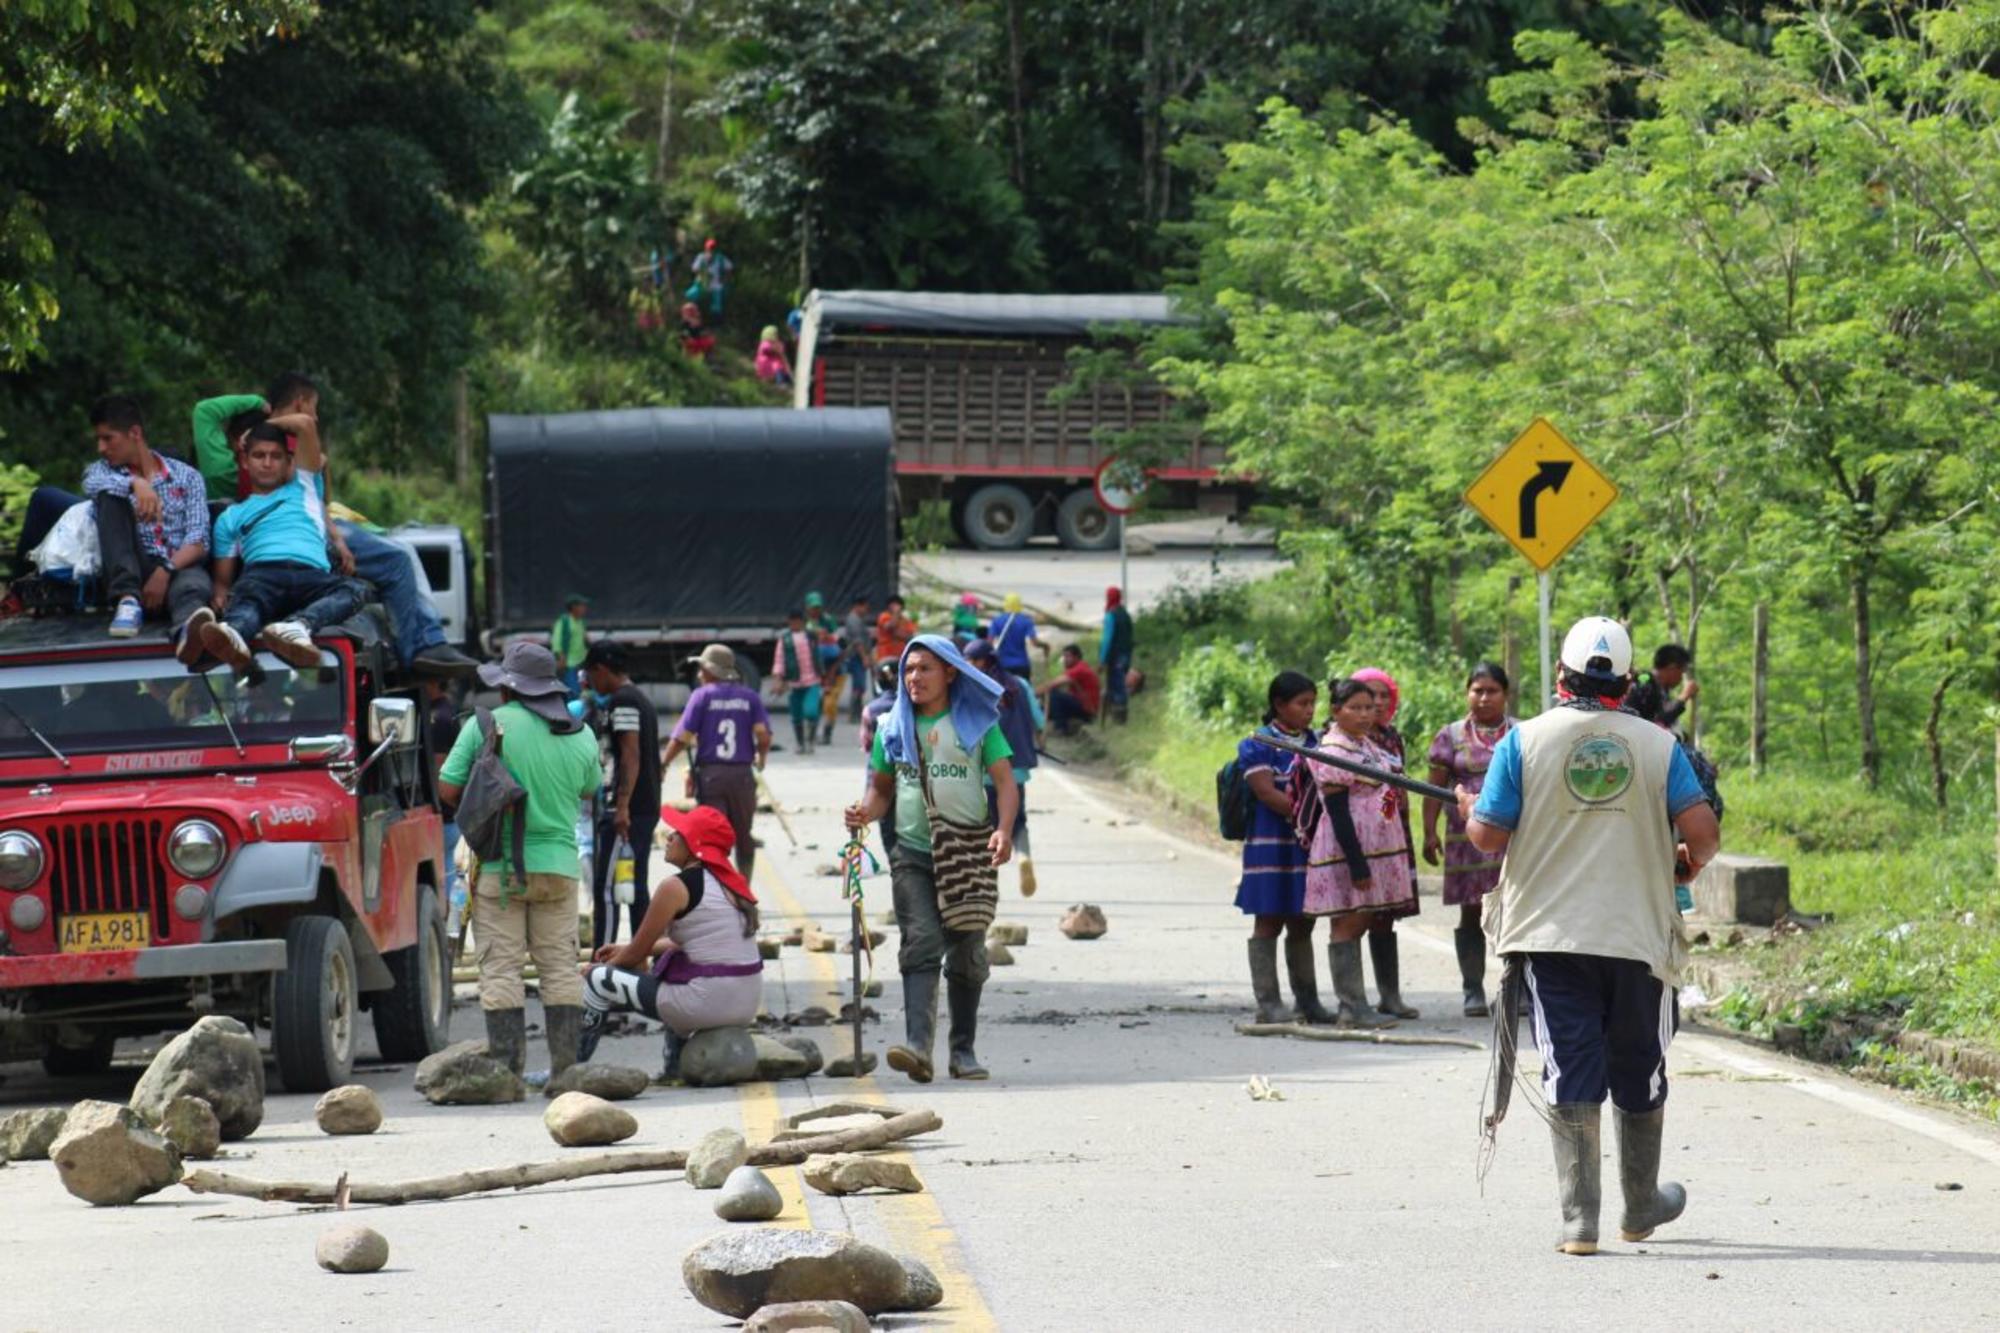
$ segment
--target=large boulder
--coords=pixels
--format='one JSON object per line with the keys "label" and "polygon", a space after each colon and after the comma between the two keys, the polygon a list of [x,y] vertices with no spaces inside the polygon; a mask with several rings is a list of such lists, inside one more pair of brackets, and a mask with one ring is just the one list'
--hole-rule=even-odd
{"label": "large boulder", "polygon": [[871,1189],[881,1189],[901,1193],[923,1192],[924,1186],[910,1165],[883,1157],[851,1153],[810,1155],[803,1164],[802,1173],[807,1183],[821,1193],[837,1196],[858,1193]]}
{"label": "large boulder", "polygon": [[868,1316],[857,1307],[845,1301],[780,1302],[762,1307],[743,1324],[741,1333],[869,1333],[872,1326]]}
{"label": "large boulder", "polygon": [[722,1220],[736,1222],[757,1222],[773,1220],[781,1215],[784,1206],[781,1193],[760,1168],[746,1164],[736,1168],[726,1177],[714,1207],[715,1214]]}
{"label": "large boulder", "polygon": [[909,1276],[896,1256],[845,1233],[772,1227],[734,1228],[711,1237],[686,1254],[682,1267],[683,1280],[698,1303],[740,1320],[771,1304],[800,1301],[847,1301],[868,1314],[904,1308],[909,1292]]}
{"label": "large boulder", "polygon": [[650,1076],[643,1070],[628,1066],[588,1063],[577,1063],[552,1078],[544,1087],[544,1095],[551,1099],[570,1091],[583,1092],[611,1102],[637,1098],[650,1084]]}
{"label": "large boulder", "polygon": [[803,1039],[812,1050],[812,1056],[792,1044],[761,1034],[752,1034],[751,1039],[757,1058],[756,1078],[765,1081],[775,1081],[805,1077],[815,1071],[820,1062],[814,1059],[819,1049],[808,1039]]}
{"label": "large boulder", "polygon": [[315,1258],[319,1266],[331,1272],[347,1274],[376,1272],[386,1265],[389,1257],[389,1247],[385,1237],[367,1226],[351,1224],[334,1227],[323,1233],[316,1242]]}
{"label": "large boulder", "polygon": [[51,1144],[50,1155],[66,1188],[75,1196],[97,1205],[126,1205],[177,1182],[183,1176],[179,1153],[170,1143],[144,1124],[129,1106],[87,1099],[69,1110],[62,1134]]}
{"label": "large boulder", "polygon": [[331,1089],[320,1097],[314,1107],[315,1122],[324,1133],[338,1136],[371,1134],[381,1126],[384,1116],[382,1105],[373,1090],[364,1085],[350,1084]]}
{"label": "large boulder", "polygon": [[51,1145],[61,1133],[68,1113],[67,1108],[31,1108],[13,1112],[0,1119],[0,1156],[12,1160],[47,1160]]}
{"label": "large boulder", "polygon": [[418,1066],[415,1075],[415,1089],[432,1103],[442,1105],[478,1105],[517,1102],[526,1098],[526,1084],[508,1065],[489,1056],[484,1041],[473,1039],[454,1044],[425,1058]]}
{"label": "large boulder", "polygon": [[264,1112],[265,1084],[263,1057],[250,1030],[234,1018],[210,1014],[163,1046],[135,1087],[128,1104],[148,1123],[158,1123],[174,1096],[194,1096],[208,1102],[217,1119],[224,1142],[248,1138],[261,1124]]}
{"label": "large boulder", "polygon": [[687,1040],[680,1052],[679,1070],[683,1081],[695,1086],[725,1086],[751,1081],[758,1077],[758,1051],[748,1030],[740,1026],[699,1030]]}
{"label": "large boulder", "polygon": [[566,1147],[605,1146],[631,1137],[638,1132],[638,1121],[630,1113],[603,1099],[581,1092],[565,1092],[550,1103],[543,1114],[544,1123],[555,1142]]}
{"label": "large boulder", "polygon": [[696,1189],[716,1189],[721,1187],[732,1172],[747,1162],[748,1150],[742,1135],[731,1129],[717,1129],[704,1136],[688,1154],[685,1173],[688,1183]]}
{"label": "large boulder", "polygon": [[169,1101],[154,1128],[177,1149],[183,1159],[206,1160],[214,1158],[218,1153],[221,1141],[220,1123],[210,1106],[202,1097],[178,1096]]}

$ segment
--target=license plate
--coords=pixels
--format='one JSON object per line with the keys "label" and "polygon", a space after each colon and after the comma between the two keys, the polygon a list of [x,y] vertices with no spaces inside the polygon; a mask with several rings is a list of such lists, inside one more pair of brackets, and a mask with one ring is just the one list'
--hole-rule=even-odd
{"label": "license plate", "polygon": [[141,912],[72,915],[62,918],[59,924],[59,946],[63,953],[81,953],[147,948],[151,942],[148,914]]}

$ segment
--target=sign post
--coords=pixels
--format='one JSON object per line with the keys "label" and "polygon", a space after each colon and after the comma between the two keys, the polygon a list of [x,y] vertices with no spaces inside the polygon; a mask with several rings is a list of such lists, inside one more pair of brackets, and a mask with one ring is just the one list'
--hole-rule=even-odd
{"label": "sign post", "polygon": [[1542,708],[1553,696],[1551,568],[1618,497],[1618,488],[1545,418],[1538,418],[1494,460],[1464,494],[1465,501],[1537,568]]}
{"label": "sign post", "polygon": [[1101,463],[1095,476],[1094,487],[1099,504],[1108,512],[1117,517],[1119,524],[1119,586],[1121,593],[1129,597],[1126,525],[1125,518],[1138,508],[1148,479],[1144,470],[1137,464],[1113,457]]}

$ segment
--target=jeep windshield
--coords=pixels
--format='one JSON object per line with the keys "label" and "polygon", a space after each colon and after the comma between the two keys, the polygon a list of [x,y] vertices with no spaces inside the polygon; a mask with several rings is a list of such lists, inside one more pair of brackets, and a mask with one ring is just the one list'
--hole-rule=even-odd
{"label": "jeep windshield", "polygon": [[247,745],[341,730],[343,719],[343,678],[332,654],[323,654],[324,666],[297,669],[268,654],[257,655],[263,678],[254,684],[219,666],[204,675],[193,674],[171,658],[115,659],[0,668],[0,758],[47,756],[51,747],[65,755],[234,745],[229,729]]}

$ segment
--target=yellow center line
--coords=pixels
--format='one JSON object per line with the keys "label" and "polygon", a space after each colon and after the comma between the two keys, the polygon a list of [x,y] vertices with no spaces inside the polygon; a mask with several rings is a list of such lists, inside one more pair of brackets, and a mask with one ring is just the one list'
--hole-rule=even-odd
{"label": "yellow center line", "polygon": [[[951,1327],[958,1330],[994,1330],[999,1327],[965,1264],[962,1247],[928,1186],[922,1193],[868,1197],[879,1206],[878,1215],[894,1246],[923,1262],[936,1275],[946,1294],[940,1310],[951,1312]],[[769,857],[757,862],[761,885],[790,922],[803,925],[812,918]],[[840,981],[838,954],[804,954],[813,977],[837,994]],[[860,1077],[839,1092],[838,1099],[881,1105],[890,1103],[873,1077]],[[915,1166],[909,1154],[899,1149],[887,1151],[884,1156]],[[797,1186],[797,1171],[782,1173]],[[750,1106],[746,1100],[745,1115],[749,1120]]]}

